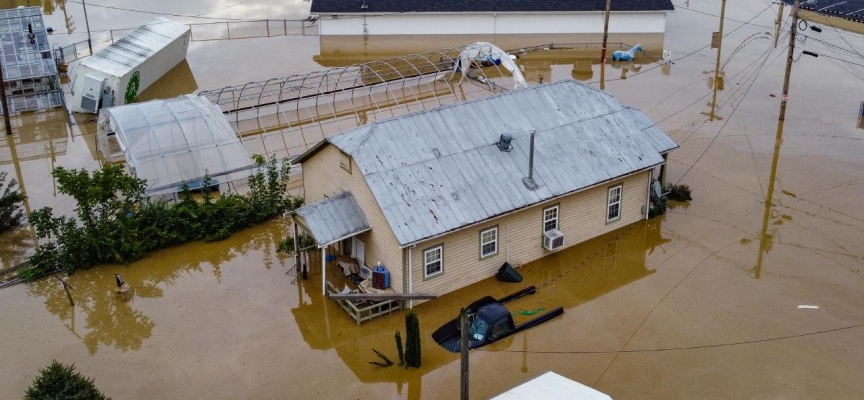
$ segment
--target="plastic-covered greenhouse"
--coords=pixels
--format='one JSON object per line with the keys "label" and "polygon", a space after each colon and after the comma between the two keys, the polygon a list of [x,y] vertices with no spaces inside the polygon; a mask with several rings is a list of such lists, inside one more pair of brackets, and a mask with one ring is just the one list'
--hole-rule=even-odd
{"label": "plastic-covered greenhouse", "polygon": [[220,109],[203,97],[187,95],[165,100],[158,100],[104,109],[99,114],[97,133],[97,148],[107,162],[121,162],[125,159],[128,167],[134,176],[147,180],[146,196],[168,195],[181,191],[184,183],[193,189],[202,187],[205,174],[211,176],[211,185],[225,185],[249,176],[253,166],[252,160]]}

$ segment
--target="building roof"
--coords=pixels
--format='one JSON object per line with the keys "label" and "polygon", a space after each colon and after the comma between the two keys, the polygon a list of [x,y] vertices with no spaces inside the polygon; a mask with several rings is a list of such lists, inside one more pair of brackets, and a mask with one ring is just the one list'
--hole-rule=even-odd
{"label": "building roof", "polygon": [[[37,77],[51,76],[57,74],[56,66],[50,46],[40,7],[23,7],[17,8],[0,10],[0,56],[3,60],[2,65],[4,78],[7,82]],[[33,42],[29,38],[31,28],[33,35]]]}
{"label": "building roof", "polygon": [[[568,12],[591,11],[605,11],[606,0],[474,0],[468,1],[460,0],[416,1],[392,0],[313,0],[310,12],[323,14],[332,13],[402,13],[425,12]],[[674,11],[672,0],[616,0],[611,3],[611,11]],[[368,7],[362,8],[364,4]]]}
{"label": "building roof", "polygon": [[[609,94],[570,79],[531,87],[379,121],[350,130],[328,138],[326,143],[309,150],[294,161],[301,163],[329,143],[353,157],[401,246],[407,245],[658,165],[664,161],[662,154],[679,146],[640,111],[622,105]],[[539,186],[536,190],[528,190],[521,180],[528,175],[530,129],[536,129],[534,167],[534,179]],[[513,134],[513,149],[509,152],[500,151],[496,144],[504,132]]]}
{"label": "building roof", "polygon": [[[858,22],[864,22],[864,0],[821,0],[808,4],[805,0],[801,0],[800,9],[816,12],[828,16],[833,16],[847,19]],[[788,5],[794,5],[794,0],[782,0]]]}
{"label": "building roof", "polygon": [[177,192],[184,182],[190,184],[201,179],[208,174],[222,182],[229,182],[249,175],[253,167],[252,160],[219,108],[202,97],[187,95],[165,100],[157,100],[101,109],[97,125],[97,147],[109,161],[114,161],[110,153],[109,134],[113,133],[127,163],[138,177],[147,180],[147,196]]}
{"label": "building roof", "polygon": [[371,225],[368,222],[362,210],[350,192],[345,192],[337,196],[315,203],[307,205],[293,211],[303,218],[310,232],[320,246],[324,246],[371,229]]}
{"label": "building roof", "polygon": [[574,399],[583,400],[611,400],[611,397],[601,392],[580,383],[557,374],[551,371],[547,372],[524,383],[504,393],[492,398],[492,400],[522,400],[535,399],[558,400],[570,400]]}
{"label": "building roof", "polygon": [[140,65],[150,57],[178,38],[189,32],[189,27],[179,24],[162,17],[157,18],[142,26],[81,62],[81,64],[104,72],[113,76],[123,76]]}

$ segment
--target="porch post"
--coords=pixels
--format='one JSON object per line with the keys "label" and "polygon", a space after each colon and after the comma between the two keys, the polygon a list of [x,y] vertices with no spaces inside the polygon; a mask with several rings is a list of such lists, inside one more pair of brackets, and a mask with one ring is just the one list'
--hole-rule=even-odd
{"label": "porch post", "polygon": [[295,268],[297,272],[301,272],[301,265],[300,250],[298,246],[298,240],[299,230],[298,225],[293,215],[292,216],[292,221],[294,233],[294,239],[295,259],[296,265],[295,263]]}
{"label": "porch post", "polygon": [[326,296],[326,247],[328,246],[324,245],[326,246],[321,247],[321,257],[322,265],[322,296]]}
{"label": "porch post", "polygon": [[665,189],[666,181],[667,170],[668,158],[668,153],[665,153],[661,156],[663,156],[664,162],[661,166],[660,175],[661,190]]}

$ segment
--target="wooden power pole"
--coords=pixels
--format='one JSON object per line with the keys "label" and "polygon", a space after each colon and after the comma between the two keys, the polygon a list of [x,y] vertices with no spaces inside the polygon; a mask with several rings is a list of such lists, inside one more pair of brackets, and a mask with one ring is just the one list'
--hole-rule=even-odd
{"label": "wooden power pole", "polygon": [[775,24],[775,29],[774,48],[776,49],[778,45],[780,30],[782,22],[782,16],[785,4],[781,0],[779,3],[778,15]]}
{"label": "wooden power pole", "polygon": [[790,38],[784,80],[779,120],[781,121],[785,120],[785,115],[787,103],[789,99],[788,93],[795,45],[798,21],[798,13],[800,5],[800,0],[795,0],[795,1],[792,11],[792,18],[790,32]]}
{"label": "wooden power pole", "polygon": [[611,0],[607,0],[604,18],[604,30],[602,46],[600,63],[604,65],[605,61],[607,48],[608,34],[608,29],[610,16],[611,4]]}
{"label": "wooden power pole", "polygon": [[722,45],[723,31],[725,16],[726,0],[722,1],[721,9],[719,31],[717,39],[717,55],[715,67],[715,74],[713,84],[714,88],[713,92],[712,105],[710,116],[710,121],[714,121],[716,106],[717,92],[719,85],[720,66]]}
{"label": "wooden power pole", "polygon": [[463,308],[460,312],[460,342],[461,364],[461,379],[460,400],[469,400],[469,353],[468,316],[466,310]]}

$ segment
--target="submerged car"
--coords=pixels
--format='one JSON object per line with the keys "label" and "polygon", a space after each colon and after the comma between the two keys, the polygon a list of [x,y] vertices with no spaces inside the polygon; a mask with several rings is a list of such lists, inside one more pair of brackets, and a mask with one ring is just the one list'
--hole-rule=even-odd
{"label": "submerged car", "polygon": [[[515,325],[511,312],[503,305],[509,302],[526,295],[536,293],[536,288],[532,286],[497,300],[488,295],[472,303],[467,307],[466,312],[469,316],[468,339],[468,349],[478,348],[543,323],[563,314],[563,307],[558,307],[519,325]],[[433,340],[445,349],[451,352],[461,352],[460,327],[460,318],[458,317],[440,327],[432,334]]]}

